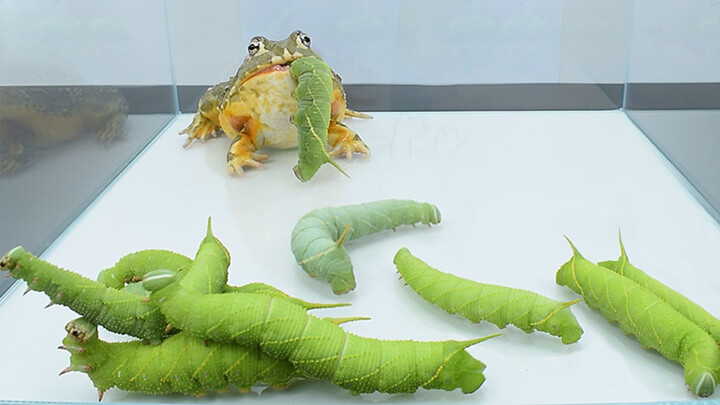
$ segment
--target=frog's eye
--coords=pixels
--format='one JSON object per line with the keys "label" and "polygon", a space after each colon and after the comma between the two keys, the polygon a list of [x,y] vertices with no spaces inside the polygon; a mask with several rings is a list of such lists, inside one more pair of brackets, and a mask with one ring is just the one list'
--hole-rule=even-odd
{"label": "frog's eye", "polygon": [[248,46],[248,52],[251,56],[257,53],[260,49],[262,44],[260,38],[255,37],[257,38],[253,38]]}
{"label": "frog's eye", "polygon": [[309,47],[311,43],[311,39],[310,38],[307,34],[301,33],[299,35],[299,39],[302,44],[308,47]]}

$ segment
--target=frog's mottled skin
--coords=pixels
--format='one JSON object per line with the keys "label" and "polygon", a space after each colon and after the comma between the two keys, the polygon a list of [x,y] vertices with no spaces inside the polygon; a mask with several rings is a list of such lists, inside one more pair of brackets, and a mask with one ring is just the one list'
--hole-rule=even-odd
{"label": "frog's mottled skin", "polygon": [[[232,141],[227,157],[229,171],[243,176],[243,166],[258,167],[269,156],[255,152],[262,147],[288,148],[297,147],[297,129],[292,121],[298,106],[294,93],[297,84],[289,70],[289,63],[304,56],[318,56],[310,47],[310,37],[299,31],[294,31],[286,40],[272,41],[260,36],[253,38],[248,47],[249,53],[235,75],[228,80],[209,88],[199,101],[198,110],[191,124],[180,133],[188,135],[185,147],[195,139],[204,140],[215,136],[222,130]],[[331,149],[331,155],[343,154],[350,159],[354,152],[369,156],[369,149],[356,133],[340,123],[347,116],[368,118],[366,115],[347,109],[345,95],[339,75],[333,73],[333,100],[331,106],[331,121],[328,130],[328,143]]]}
{"label": "frog's mottled skin", "polygon": [[50,87],[0,87],[0,173],[7,174],[24,166],[30,162],[37,148],[50,148],[89,133],[95,133],[98,140],[108,142],[123,133],[122,128],[128,113],[128,104],[118,89],[112,87],[94,86],[52,86]]}

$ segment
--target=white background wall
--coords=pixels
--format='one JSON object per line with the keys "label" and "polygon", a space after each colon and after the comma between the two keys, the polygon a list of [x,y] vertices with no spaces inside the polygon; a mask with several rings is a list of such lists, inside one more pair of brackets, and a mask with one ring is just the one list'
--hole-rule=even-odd
{"label": "white background wall", "polygon": [[663,82],[720,82],[720,0],[636,0],[628,76],[629,82],[642,83]]}
{"label": "white background wall", "polygon": [[96,1],[92,0],[0,0],[0,85],[104,84],[119,85],[159,85],[172,83],[167,42],[167,29],[163,0],[149,0]]}

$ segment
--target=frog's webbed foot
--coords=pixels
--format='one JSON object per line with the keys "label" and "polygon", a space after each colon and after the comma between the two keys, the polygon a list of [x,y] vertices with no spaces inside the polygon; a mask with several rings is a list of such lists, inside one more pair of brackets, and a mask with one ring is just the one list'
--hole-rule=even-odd
{"label": "frog's webbed foot", "polygon": [[354,153],[358,153],[363,155],[367,158],[370,154],[369,148],[355,132],[341,123],[334,123],[336,124],[331,124],[328,130],[328,144],[331,148],[330,153],[331,156],[345,155],[346,159],[352,159]]}
{"label": "frog's webbed foot", "polygon": [[185,129],[179,132],[180,135],[186,134],[189,136],[183,145],[184,148],[188,147],[196,138],[204,142],[207,139],[216,137],[220,131],[220,127],[215,124],[200,112],[197,112],[194,117],[192,123]]}
{"label": "frog's webbed foot", "polygon": [[371,115],[361,112],[349,109],[346,108],[345,112],[345,116],[357,118],[367,119],[371,119],[373,118]]}
{"label": "frog's webbed foot", "polygon": [[255,153],[256,149],[257,149],[249,135],[242,135],[235,138],[232,142],[228,151],[227,156],[228,168],[231,175],[234,171],[238,176],[244,176],[244,172],[243,167],[262,167],[262,162],[268,159],[268,155],[265,154]]}
{"label": "frog's webbed foot", "polygon": [[0,175],[4,176],[12,173],[28,165],[33,160],[36,155],[36,149],[29,145],[25,145],[21,139],[24,135],[15,133],[17,134],[4,134],[0,135]]}
{"label": "frog's webbed foot", "polygon": [[104,144],[108,144],[113,141],[117,137],[123,135],[123,126],[128,115],[120,113],[109,119],[103,127],[97,132],[96,137],[97,140]]}

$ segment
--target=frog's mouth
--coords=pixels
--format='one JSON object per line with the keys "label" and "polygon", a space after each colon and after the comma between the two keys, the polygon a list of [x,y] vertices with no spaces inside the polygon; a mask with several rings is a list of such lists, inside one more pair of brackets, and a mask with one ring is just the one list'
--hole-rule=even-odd
{"label": "frog's mouth", "polygon": [[260,70],[248,77],[247,81],[248,80],[255,77],[260,75],[265,74],[276,72],[282,72],[289,71],[290,67],[290,62],[287,63],[271,65],[271,66],[265,68]]}

